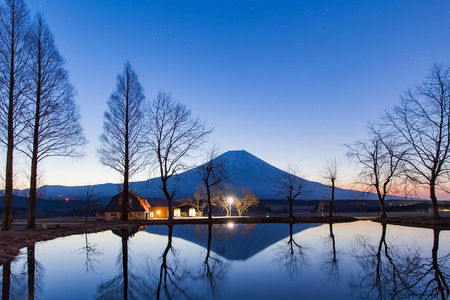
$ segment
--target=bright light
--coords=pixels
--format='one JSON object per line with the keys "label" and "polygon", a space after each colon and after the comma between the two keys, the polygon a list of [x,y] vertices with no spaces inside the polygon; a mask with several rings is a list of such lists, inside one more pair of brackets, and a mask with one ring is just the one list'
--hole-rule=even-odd
{"label": "bright light", "polygon": [[231,228],[235,227],[234,226],[234,224],[230,222],[229,224],[228,222],[228,227]]}
{"label": "bright light", "polygon": [[234,200],[231,196],[230,198],[229,196],[228,201],[230,204],[230,206],[233,202]]}
{"label": "bright light", "polygon": [[65,200],[66,202],[70,200],[68,199],[67,197]]}
{"label": "bright light", "polygon": [[160,214],[160,211],[158,209],[157,214]]}

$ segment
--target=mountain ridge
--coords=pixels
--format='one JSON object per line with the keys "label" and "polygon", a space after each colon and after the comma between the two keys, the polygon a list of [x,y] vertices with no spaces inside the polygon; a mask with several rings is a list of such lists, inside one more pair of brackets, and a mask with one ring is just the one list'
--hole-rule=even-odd
{"label": "mountain ridge", "polygon": [[[250,153],[244,150],[232,150],[224,153],[216,158],[225,168],[231,181],[231,184],[241,189],[245,187],[249,189],[260,199],[284,199],[285,197],[274,190],[275,181],[285,175],[286,172],[273,166]],[[169,183],[171,187],[177,186],[177,192],[175,198],[193,197],[197,185],[201,183],[200,173],[197,167],[179,174],[170,179]],[[44,198],[61,198],[82,199],[86,197],[86,192],[87,186],[77,186],[47,185],[42,187],[46,193]],[[147,198],[165,198],[159,187],[160,181],[159,176],[148,180],[132,182],[130,184],[130,189],[134,190],[139,194]],[[326,198],[331,191],[330,186],[320,183],[303,179],[305,183],[305,193],[299,196],[298,200],[321,200]],[[96,197],[111,197],[116,194],[120,188],[121,184],[107,183],[96,185],[95,190]],[[336,188],[335,193],[336,200],[346,200],[357,199],[361,197],[363,192],[352,190]],[[365,193],[365,199],[376,199],[376,195],[369,193]],[[18,191],[18,195],[26,197],[28,189]]]}

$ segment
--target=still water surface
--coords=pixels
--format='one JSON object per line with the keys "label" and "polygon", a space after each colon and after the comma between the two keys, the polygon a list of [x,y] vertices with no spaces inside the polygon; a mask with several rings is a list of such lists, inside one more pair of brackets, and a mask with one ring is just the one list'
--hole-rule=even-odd
{"label": "still water surface", "polygon": [[368,221],[359,221],[354,223],[314,225],[306,224],[209,225],[148,226],[144,228],[136,228],[60,238],[23,249],[15,261],[4,265],[1,275],[3,300],[9,291],[10,299],[26,299],[31,294],[36,299],[122,299],[126,297],[130,299],[178,299],[383,299],[387,298],[402,299],[445,299],[449,296],[450,272],[450,232],[423,228],[415,228],[380,224]]}

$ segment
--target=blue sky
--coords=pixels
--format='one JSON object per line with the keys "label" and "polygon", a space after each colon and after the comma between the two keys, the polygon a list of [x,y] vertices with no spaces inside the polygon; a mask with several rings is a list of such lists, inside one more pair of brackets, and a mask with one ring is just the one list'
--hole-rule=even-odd
{"label": "blue sky", "polygon": [[[78,185],[121,181],[117,173],[100,165],[96,152],[107,99],[114,89],[117,74],[122,71],[125,61],[129,60],[139,77],[147,98],[153,99],[160,90],[164,90],[192,109],[193,113],[215,129],[208,144],[218,143],[222,152],[243,149],[280,168],[285,168],[288,163],[298,165],[306,179],[320,180],[319,171],[328,159],[335,156],[340,163],[341,184],[351,184],[355,170],[346,160],[344,144],[366,137],[366,123],[398,102],[402,91],[422,81],[434,63],[450,63],[450,1],[163,1],[125,0],[27,0],[31,14],[41,11],[54,34],[57,46],[66,60],[71,80],[78,92],[77,101],[81,109],[82,121],[89,142],[84,159],[51,158],[42,163],[43,184]],[[150,174],[142,172],[135,180],[147,179]],[[19,167],[26,172],[24,160]]]}

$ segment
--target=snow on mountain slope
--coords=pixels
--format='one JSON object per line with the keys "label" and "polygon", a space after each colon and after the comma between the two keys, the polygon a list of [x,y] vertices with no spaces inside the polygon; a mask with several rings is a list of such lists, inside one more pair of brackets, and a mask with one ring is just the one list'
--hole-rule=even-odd
{"label": "snow on mountain slope", "polygon": [[[274,182],[278,179],[283,177],[285,172],[267,163],[244,150],[238,151],[229,151],[221,155],[217,159],[224,165],[232,184],[240,188],[245,187],[251,190],[259,199],[283,199],[284,196],[276,191]],[[177,189],[176,198],[180,198],[188,196],[192,198],[195,192],[195,188],[201,181],[197,167],[177,175],[177,178],[170,179],[170,185],[173,187],[176,182]],[[145,181],[133,182],[130,188],[147,198],[164,198],[163,194],[159,187],[160,183],[160,178],[156,177]],[[86,186],[69,187],[65,186],[50,186],[43,186],[46,191],[46,198],[66,197],[77,198],[81,198],[85,197],[86,191]],[[330,187],[319,183],[305,180],[305,192],[298,198],[310,200],[326,199],[330,192]],[[117,193],[121,185],[108,183],[97,185],[95,192],[98,196],[107,197],[111,197]],[[361,196],[361,192],[357,191],[342,189],[336,189],[336,199],[354,199]],[[366,194],[365,199],[375,199],[375,195],[371,194]],[[27,190],[20,191],[20,196],[26,196]]]}

